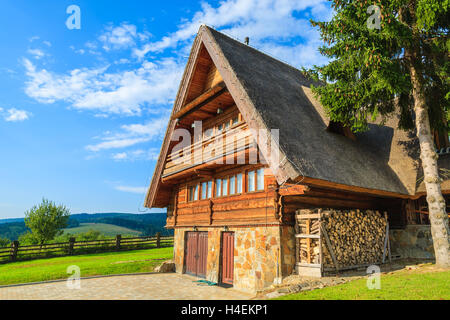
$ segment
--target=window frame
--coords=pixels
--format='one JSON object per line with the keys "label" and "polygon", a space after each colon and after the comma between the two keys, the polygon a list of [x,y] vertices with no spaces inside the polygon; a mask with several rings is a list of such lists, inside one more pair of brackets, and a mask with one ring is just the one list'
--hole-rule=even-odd
{"label": "window frame", "polygon": [[[246,181],[246,192],[249,193],[253,193],[262,192],[266,191],[265,180],[265,168],[263,167],[260,168],[247,170],[245,179]],[[259,171],[261,170],[263,171],[263,175],[262,180],[263,189],[258,189],[258,171]],[[252,191],[250,191],[249,186],[250,188],[249,182],[250,180],[249,175],[252,171],[254,175],[253,180],[254,190]]]}
{"label": "window frame", "polygon": [[201,187],[201,184],[199,183],[195,184],[188,185],[187,191],[188,193],[188,203],[197,202],[201,197],[200,191]]}

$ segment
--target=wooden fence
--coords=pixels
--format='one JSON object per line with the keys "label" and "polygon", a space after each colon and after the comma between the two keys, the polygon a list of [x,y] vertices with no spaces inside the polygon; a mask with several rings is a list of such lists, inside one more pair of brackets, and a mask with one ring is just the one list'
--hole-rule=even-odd
{"label": "wooden fence", "polygon": [[6,263],[16,261],[38,259],[36,258],[57,257],[75,255],[90,253],[95,253],[113,251],[118,251],[137,250],[168,247],[173,246],[173,237],[163,237],[158,232],[155,236],[126,238],[122,238],[119,234],[115,238],[103,240],[81,241],[76,241],[75,238],[70,238],[69,242],[45,244],[43,246],[35,245],[21,246],[19,241],[13,241],[10,247],[0,248],[0,263]]}

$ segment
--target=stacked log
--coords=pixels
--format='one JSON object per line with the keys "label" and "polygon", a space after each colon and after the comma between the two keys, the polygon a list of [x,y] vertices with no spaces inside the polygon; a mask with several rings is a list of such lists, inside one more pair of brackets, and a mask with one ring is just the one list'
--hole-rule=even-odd
{"label": "stacked log", "polygon": [[[387,221],[384,215],[377,211],[369,210],[335,210],[331,209],[325,210],[316,209],[314,210],[298,210],[296,217],[297,222],[296,227],[297,234],[320,234],[320,239],[309,239],[301,237],[297,239],[299,248],[298,262],[305,263],[321,263],[325,269],[335,268],[337,263],[339,268],[372,264],[376,264],[382,261],[384,252]],[[302,219],[302,217],[314,215],[320,215],[320,219]],[[322,262],[320,259],[320,251],[322,251]],[[322,250],[318,249],[321,242]]]}
{"label": "stacked log", "polygon": [[302,235],[317,236],[317,238],[297,238],[298,258],[298,262],[306,264],[321,264],[320,253],[320,222],[318,213],[315,217],[311,217],[315,214],[310,210],[298,210],[296,217],[296,224],[295,229],[297,234]]}
{"label": "stacked log", "polygon": [[[380,263],[383,257],[387,221],[383,215],[377,211],[368,210],[364,211],[354,210],[341,211],[331,210],[323,212],[322,219],[323,226],[329,238],[336,260],[340,267],[362,265]],[[324,249],[324,267],[334,267],[331,254],[327,248]]]}

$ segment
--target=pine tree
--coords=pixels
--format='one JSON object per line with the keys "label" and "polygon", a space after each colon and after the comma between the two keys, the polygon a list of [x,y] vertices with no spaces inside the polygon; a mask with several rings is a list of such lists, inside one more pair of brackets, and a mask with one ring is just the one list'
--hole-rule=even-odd
{"label": "pine tree", "polygon": [[450,44],[448,23],[450,19],[450,0],[333,0],[332,5],[335,13],[329,22],[311,21],[312,25],[318,27],[325,45],[320,48],[320,52],[331,60],[327,65],[320,67],[316,66],[307,72],[325,85],[312,88],[327,111],[330,119],[351,128],[355,132],[368,130],[368,122],[380,118],[384,120],[398,112],[400,116],[399,127],[406,130],[415,130],[419,141],[421,162],[424,170],[424,175],[432,234],[437,265],[450,268],[449,224],[445,201],[442,195],[436,149],[433,139],[433,132],[447,133],[450,106],[449,53]]}

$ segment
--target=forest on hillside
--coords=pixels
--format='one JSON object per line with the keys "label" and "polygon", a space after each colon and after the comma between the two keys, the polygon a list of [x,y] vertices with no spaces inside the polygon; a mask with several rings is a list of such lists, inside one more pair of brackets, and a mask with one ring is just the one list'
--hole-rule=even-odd
{"label": "forest on hillside", "polygon": [[[91,223],[118,226],[134,230],[139,231],[141,236],[152,236],[159,232],[163,235],[173,235],[173,231],[165,229],[166,219],[166,213],[138,214],[116,213],[100,213],[98,214],[77,214],[71,215],[66,229],[67,233],[70,233],[70,228],[77,228],[82,224]],[[22,221],[8,222],[3,219],[3,223],[0,223],[0,238],[7,239],[11,241],[18,240],[20,236],[25,234],[30,231],[26,226],[23,220]]]}

